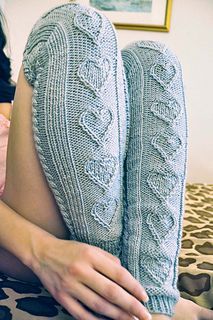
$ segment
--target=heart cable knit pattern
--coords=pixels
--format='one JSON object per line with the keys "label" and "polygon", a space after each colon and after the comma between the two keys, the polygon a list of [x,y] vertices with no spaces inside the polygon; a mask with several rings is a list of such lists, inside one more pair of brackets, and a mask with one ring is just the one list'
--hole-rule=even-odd
{"label": "heart cable knit pattern", "polygon": [[106,228],[109,229],[110,229],[110,225],[115,211],[117,210],[118,202],[116,199],[112,198],[105,198],[107,199],[103,199],[102,201],[95,204],[92,209],[92,214],[97,221]]}
{"label": "heart cable knit pattern", "polygon": [[112,185],[112,181],[115,175],[117,167],[117,160],[115,157],[103,155],[105,156],[98,158],[89,160],[86,164],[85,167],[85,171],[93,181],[103,188],[105,190],[109,189]]}
{"label": "heart cable knit pattern", "polygon": [[94,11],[86,10],[83,12],[77,12],[74,18],[74,25],[80,30],[85,33],[92,39],[95,44],[97,44],[100,42],[101,38],[103,35],[103,20],[100,15],[96,12]]}
{"label": "heart cable knit pattern", "polygon": [[36,147],[43,170],[65,222],[70,230],[70,239],[93,244],[118,256],[121,250],[122,222],[123,218],[122,197],[123,158],[126,146],[126,110],[127,98],[125,94],[124,72],[121,55],[117,47],[117,41],[114,28],[107,18],[94,10],[77,4],[66,4],[52,10],[43,16],[35,25],[29,37],[24,54],[23,66],[26,77],[33,87],[33,128]]}
{"label": "heart cable knit pattern", "polygon": [[109,109],[104,109],[104,108],[100,110],[88,110],[84,111],[80,117],[80,119],[79,123],[83,130],[93,139],[98,143],[96,144],[104,144],[111,125],[113,124],[113,119],[114,119],[112,111]]}
{"label": "heart cable knit pattern", "polygon": [[151,143],[159,152],[165,160],[172,160],[176,155],[177,157],[178,152],[181,151],[182,146],[182,142],[178,135],[177,136],[176,132],[171,129],[166,129],[166,130],[159,133],[154,136]]}
{"label": "heart cable knit pattern", "polygon": [[160,61],[152,66],[150,71],[150,75],[160,84],[161,84],[164,89],[169,89],[169,88],[171,84],[174,80],[177,73],[175,66],[173,64],[172,65],[170,61],[164,60],[164,56]]}
{"label": "heart cable knit pattern", "polygon": [[158,117],[163,120],[169,123],[170,123],[174,122],[181,113],[181,107],[177,102],[176,100],[171,98],[168,96],[163,99],[156,100],[152,105],[151,107],[151,111]]}
{"label": "heart cable knit pattern", "polygon": [[[123,60],[125,65],[126,77],[114,29],[106,17],[92,9],[76,4],[69,3],[51,10],[38,21],[30,34],[24,54],[23,65],[27,80],[33,86],[32,115],[34,141],[43,170],[61,213],[70,232],[70,239],[95,245],[121,258],[122,263],[145,288],[150,297],[147,307],[152,312],[171,315],[173,307],[179,296],[176,286],[177,274],[177,258],[180,245],[186,155],[186,124],[185,107],[180,66],[175,56],[164,46],[155,42],[141,42],[130,46],[123,51]],[[124,169],[123,164],[125,156],[125,185],[123,186]]]}
{"label": "heart cable knit pattern", "polygon": [[167,236],[173,231],[176,226],[176,221],[174,217],[172,212],[174,208],[170,208],[161,204],[157,207],[153,209],[150,208],[150,212],[147,216],[146,222],[151,232],[154,239],[159,243],[160,243],[164,242]]}
{"label": "heart cable knit pattern", "polygon": [[103,58],[95,57],[94,59],[90,58],[85,60],[80,66],[78,71],[78,75],[82,82],[92,90],[97,95],[101,94],[101,90],[105,85],[110,75],[111,69],[111,65],[109,59],[105,58]]}
{"label": "heart cable knit pattern", "polygon": [[125,162],[125,204],[122,263],[144,287],[149,296],[149,300],[146,305],[150,312],[172,315],[174,305],[179,297],[179,293],[176,286],[178,255],[180,247],[186,164],[186,141],[187,137],[185,103],[183,88],[181,68],[176,56],[164,45],[157,42],[147,41],[142,41],[130,45],[122,50],[122,54],[127,78],[130,106],[130,129],[128,150]]}

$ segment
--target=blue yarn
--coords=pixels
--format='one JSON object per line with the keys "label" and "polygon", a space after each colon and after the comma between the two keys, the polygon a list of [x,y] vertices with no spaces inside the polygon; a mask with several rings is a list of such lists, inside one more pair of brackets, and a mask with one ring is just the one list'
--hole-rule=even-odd
{"label": "blue yarn", "polygon": [[52,10],[43,16],[35,25],[29,37],[24,54],[23,64],[26,77],[33,87],[33,124],[34,138],[40,161],[44,172],[64,220],[70,231],[70,239],[88,243],[109,251],[113,254],[119,256],[121,249],[123,210],[122,205],[123,189],[122,185],[123,173],[123,161],[126,144],[126,104],[127,98],[125,94],[122,58],[118,49],[115,31],[110,22],[104,16],[92,9],[76,4],[66,4]]}
{"label": "blue yarn", "polygon": [[[70,239],[92,244],[121,257],[122,263],[145,288],[150,298],[146,305],[151,312],[171,315],[179,294],[176,287],[178,258],[180,246],[184,191],[186,158],[186,119],[181,70],[176,57],[164,46],[155,42],[141,42],[133,44],[123,50],[123,59],[125,67],[125,75],[114,29],[109,21],[104,16],[92,9],[75,4],[66,4],[51,10],[38,21],[30,34],[24,54],[23,65],[27,80],[33,87],[33,128],[35,144],[43,170],[64,220],[70,231]],[[125,155],[125,175],[123,166]],[[123,175],[126,181],[123,185]]]}
{"label": "blue yarn", "polygon": [[185,182],[187,137],[185,103],[183,88],[181,67],[175,55],[165,46],[159,43],[150,41],[141,41],[130,45],[122,51],[122,55],[127,78],[130,107],[130,133],[125,168],[125,203],[124,232],[122,248],[123,252],[122,259],[123,264],[144,287],[149,296],[149,301],[146,305],[151,313],[162,313],[171,316],[173,312],[173,308],[179,297],[179,293],[176,286],[177,280],[178,255],[180,247]]}

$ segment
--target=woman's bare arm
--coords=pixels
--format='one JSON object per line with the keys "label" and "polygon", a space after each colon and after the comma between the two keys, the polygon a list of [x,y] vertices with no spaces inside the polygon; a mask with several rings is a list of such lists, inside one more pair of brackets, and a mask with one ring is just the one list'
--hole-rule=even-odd
{"label": "woman's bare arm", "polygon": [[42,245],[42,243],[52,236],[46,232],[25,219],[15,212],[2,201],[0,201],[0,215],[1,219],[0,230],[0,271],[7,274],[20,280],[38,282],[39,280],[31,270],[29,267],[33,264],[35,245]]}

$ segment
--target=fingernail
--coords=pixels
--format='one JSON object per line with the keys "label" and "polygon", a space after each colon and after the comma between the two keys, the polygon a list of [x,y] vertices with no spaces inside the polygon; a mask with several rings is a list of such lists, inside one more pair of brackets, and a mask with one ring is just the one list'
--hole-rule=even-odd
{"label": "fingernail", "polygon": [[142,295],[143,297],[142,302],[146,302],[145,303],[149,301],[149,298],[146,292],[144,291],[143,290]]}

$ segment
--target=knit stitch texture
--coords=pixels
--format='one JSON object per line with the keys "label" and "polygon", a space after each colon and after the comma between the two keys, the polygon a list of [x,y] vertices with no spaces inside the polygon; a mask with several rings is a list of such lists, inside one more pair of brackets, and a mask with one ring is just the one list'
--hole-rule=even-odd
{"label": "knit stitch texture", "polygon": [[[65,4],[48,12],[35,25],[30,35],[24,54],[23,64],[26,78],[33,87],[33,128],[35,144],[43,170],[61,213],[70,231],[71,239],[95,245],[122,258],[122,264],[143,284],[149,295],[150,299],[147,306],[151,312],[172,315],[172,309],[179,295],[176,288],[177,274],[177,257],[180,245],[186,154],[186,121],[181,69],[176,57],[163,45],[153,42],[139,42],[123,50],[123,56],[128,84],[128,96],[125,84],[125,76],[121,56],[118,49],[115,32],[110,22],[104,16],[92,9],[76,4]],[[123,208],[123,163],[127,150],[125,184],[125,212]],[[131,114],[129,112],[128,99],[130,103]]]}
{"label": "knit stitch texture", "polygon": [[186,162],[186,154],[187,138],[185,104],[181,67],[175,55],[165,46],[159,43],[150,41],[140,41],[125,48],[122,53],[127,78],[130,106],[130,135],[125,167],[125,215],[122,263],[144,287],[149,296],[149,301],[146,305],[150,312],[172,315],[174,305],[179,297],[179,293],[176,286],[177,276],[178,255],[180,247],[184,194]]}
{"label": "knit stitch texture", "polygon": [[34,138],[39,157],[45,174],[64,220],[70,231],[71,239],[97,246],[119,256],[121,248],[122,224],[123,215],[122,204],[122,197],[123,161],[126,143],[126,104],[127,98],[125,94],[122,58],[117,46],[117,41],[114,29],[109,21],[104,16],[92,9],[76,4],[66,4],[52,10],[43,16],[35,25],[29,37],[25,51],[23,63],[25,74],[30,84],[34,87],[33,94],[33,124]]}

